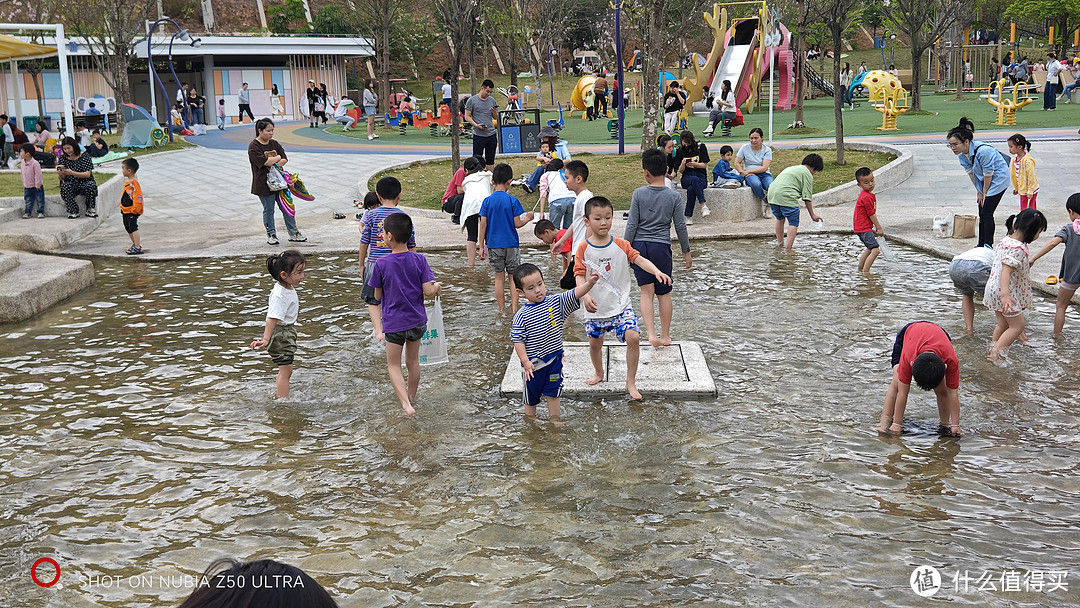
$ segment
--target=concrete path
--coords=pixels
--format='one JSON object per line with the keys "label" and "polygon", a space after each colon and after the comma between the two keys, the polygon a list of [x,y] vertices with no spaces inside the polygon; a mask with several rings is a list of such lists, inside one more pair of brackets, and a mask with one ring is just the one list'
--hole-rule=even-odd
{"label": "concrete path", "polygon": [[[140,221],[146,260],[268,254],[285,246],[267,246],[261,224],[261,205],[250,192],[250,172],[245,153],[251,130],[248,125],[194,139],[198,147],[143,158],[140,178],[146,198],[146,214]],[[289,168],[300,173],[316,201],[297,201],[298,225],[309,241],[293,245],[307,253],[356,251],[358,240],[355,201],[361,196],[357,186],[385,167],[403,162],[445,155],[447,149],[429,151],[426,146],[372,142],[332,142],[344,138],[296,123],[278,127],[290,159]],[[901,186],[878,193],[880,217],[888,235],[946,258],[974,246],[974,239],[936,239],[930,234],[934,216],[976,212],[975,189],[939,135],[905,136],[918,143],[898,144],[914,154],[915,167],[912,176]],[[1050,229],[1034,247],[1041,245],[1067,220],[1063,201],[1077,189],[1074,161],[1080,139],[1071,128],[1036,131],[1032,155],[1037,159],[1040,184],[1039,206],[1049,219]],[[430,249],[463,248],[463,234],[442,212],[412,209],[419,247]],[[63,250],[64,254],[85,257],[123,257],[130,243],[118,217],[112,217],[86,239]],[[691,238],[731,238],[773,235],[772,220],[764,219],[734,224],[696,224],[690,228]],[[827,229],[849,234],[853,203],[822,209]],[[999,206],[997,239],[1004,235],[1004,219],[1018,210],[1018,199],[1008,192]],[[1033,273],[1038,281],[1056,272],[1059,256],[1052,255],[1039,262]],[[1012,131],[978,134],[1004,151],[1003,139]],[[432,174],[429,187],[442,191],[449,176]],[[523,244],[535,243],[529,225],[521,230]],[[894,141],[900,136],[883,136],[873,141]],[[346,214],[347,219],[333,220],[334,212]],[[286,234],[279,216],[279,235]],[[598,152],[613,146],[595,146]],[[615,231],[622,231],[617,218]]]}

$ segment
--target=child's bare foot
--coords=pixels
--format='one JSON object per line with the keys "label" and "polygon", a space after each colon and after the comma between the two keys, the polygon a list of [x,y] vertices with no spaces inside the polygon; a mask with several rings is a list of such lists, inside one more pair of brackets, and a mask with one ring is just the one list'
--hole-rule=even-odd
{"label": "child's bare foot", "polygon": [[1000,366],[1004,364],[1004,359],[1002,356],[1002,352],[996,348],[993,348],[987,356],[987,360],[988,360],[996,365]]}
{"label": "child's bare foot", "polygon": [[969,337],[973,336],[974,334],[974,330],[972,329],[965,329],[964,334],[964,336]]}
{"label": "child's bare foot", "polygon": [[599,373],[595,373],[595,374],[586,380],[585,383],[590,386],[593,386],[600,383],[604,381],[603,375]]}
{"label": "child's bare foot", "polygon": [[551,425],[555,428],[562,428],[564,425],[560,418],[556,417],[555,418],[551,418],[550,421]]}
{"label": "child's bare foot", "polygon": [[416,412],[414,408],[409,403],[402,403],[402,407],[407,416],[414,416]]}
{"label": "child's bare foot", "polygon": [[636,384],[631,382],[626,382],[626,389],[629,395],[631,400],[642,400],[642,395],[637,389]]}
{"label": "child's bare foot", "polygon": [[1024,344],[1028,341],[1029,337],[1025,330],[1020,335],[1017,340],[1020,344]]}
{"label": "child's bare foot", "polygon": [[660,340],[661,346],[670,346],[672,345],[672,341],[670,337],[670,336],[663,337],[663,335]]}
{"label": "child's bare foot", "polygon": [[649,344],[654,347],[658,347],[662,345],[662,340],[658,337],[653,335],[649,335],[648,340]]}
{"label": "child's bare foot", "polygon": [[875,427],[879,434],[897,436],[902,434],[902,425],[894,423],[889,426],[880,425]]}

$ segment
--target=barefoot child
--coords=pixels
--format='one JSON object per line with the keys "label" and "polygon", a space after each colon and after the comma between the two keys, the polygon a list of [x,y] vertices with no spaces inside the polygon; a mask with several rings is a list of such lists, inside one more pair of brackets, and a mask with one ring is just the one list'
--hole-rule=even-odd
{"label": "barefoot child", "polygon": [[1066,207],[1071,223],[1062,227],[1052,239],[1031,258],[1031,264],[1049,252],[1061,243],[1065,243],[1065,249],[1058,274],[1059,278],[1054,325],[1054,334],[1060,334],[1063,328],[1066,310],[1080,283],[1080,193],[1075,193],[1067,199]]}
{"label": "barefoot child", "polygon": [[669,285],[672,279],[639,253],[626,240],[614,238],[610,235],[613,212],[612,204],[605,197],[592,197],[585,206],[586,221],[590,236],[584,240],[575,254],[574,275],[578,286],[586,284],[588,273],[600,274],[601,288],[582,298],[586,311],[585,329],[589,337],[590,355],[595,374],[586,381],[589,386],[603,382],[605,376],[601,357],[605,334],[614,331],[618,340],[626,344],[626,389],[632,400],[642,399],[636,385],[636,374],[639,356],[639,336],[636,317],[630,303],[631,278],[630,264],[640,267],[654,276],[660,284]]}
{"label": "barefoot child", "polygon": [[[534,228],[534,235],[547,245],[550,245],[560,239],[566,233],[568,229],[562,229],[556,230],[556,226],[548,219],[538,220]],[[571,244],[568,240],[559,251],[559,255],[562,261],[562,273],[565,274],[570,261]],[[556,255],[552,250],[552,259]]]}
{"label": "barefoot child", "polygon": [[513,274],[514,286],[526,298],[526,303],[515,314],[510,335],[516,354],[521,362],[524,388],[523,397],[526,418],[531,421],[536,419],[536,407],[542,396],[546,398],[550,422],[559,426],[561,413],[560,396],[563,378],[562,370],[563,342],[563,322],[581,306],[581,299],[595,284],[599,278],[596,273],[590,273],[588,280],[571,290],[548,296],[540,268],[527,263],[517,267]]}
{"label": "barefoot child", "polygon": [[1010,168],[1010,172],[1014,195],[1020,194],[1020,211],[1029,208],[1035,209],[1039,185],[1035,172],[1036,161],[1029,154],[1031,143],[1021,134],[1014,134],[1007,139],[1009,152],[1014,155]]}
{"label": "barefoot child", "polygon": [[962,297],[962,312],[965,325],[965,336],[972,336],[974,332],[975,294],[983,297],[991,272],[994,254],[994,250],[988,246],[980,246],[955,256],[950,263],[949,270],[950,277]]}
{"label": "barefoot child", "polygon": [[1025,331],[1024,311],[1033,306],[1030,278],[1029,246],[1047,227],[1045,216],[1036,209],[1026,209],[1006,220],[1007,234],[996,248],[991,272],[984,295],[984,304],[996,313],[997,321],[993,336],[994,344],[987,358],[997,364],[1003,363],[1003,352]]}
{"label": "barefoot child", "polygon": [[126,253],[130,255],[143,254],[138,228],[138,220],[143,212],[143,195],[137,176],[139,164],[136,158],[126,158],[122,163],[122,173],[125,179],[124,188],[120,204],[124,226],[133,245]]}
{"label": "barefoot child", "polygon": [[571,248],[571,261],[570,265],[560,281],[560,287],[565,290],[573,289],[576,284],[573,274],[574,256],[588,235],[588,231],[585,219],[585,206],[588,200],[592,199],[593,195],[586,185],[588,178],[589,170],[586,164],[579,160],[573,160],[565,163],[565,184],[569,191],[574,193],[575,197],[570,228],[550,246],[552,252],[559,250],[568,240],[572,243]]}
{"label": "barefoot child", "polygon": [[252,342],[251,349],[267,347],[273,361],[278,367],[275,398],[288,398],[290,390],[290,383],[296,346],[296,331],[294,325],[298,316],[298,298],[295,289],[305,278],[306,261],[303,255],[295,250],[287,250],[267,258],[267,270],[276,282],[269,297],[268,311],[263,337]]}
{"label": "barefoot child", "polygon": [[[390,246],[385,242],[384,221],[388,216],[405,213],[398,208],[402,189],[400,181],[393,177],[384,177],[377,182],[376,191],[381,206],[365,211],[362,217],[360,227],[361,235],[359,249],[359,265],[362,271],[361,299],[367,304],[370,317],[373,324],[373,335],[378,342],[384,340],[384,333],[381,315],[380,303],[369,280],[371,276],[373,266],[377,261],[390,253]],[[415,239],[410,235],[407,245],[410,250],[415,250]],[[368,200],[365,196],[365,208]]]}
{"label": "barefoot child", "polygon": [[866,167],[862,167],[855,172],[856,181],[861,189],[854,212],[853,223],[854,231],[866,248],[862,253],[859,259],[859,272],[868,273],[871,266],[880,252],[880,247],[875,236],[883,236],[883,230],[876,214],[876,197],[873,193],[875,185],[875,179],[871,170]]}
{"label": "barefoot child", "polygon": [[902,423],[912,379],[920,389],[935,392],[939,413],[939,435],[962,436],[962,430],[959,424],[960,409],[958,395],[960,377],[958,359],[947,333],[938,325],[928,322],[916,322],[905,325],[897,334],[892,353],[892,380],[886,394],[882,415],[877,429],[879,433],[898,435],[902,433]]}
{"label": "barefoot child", "polygon": [[[673,223],[682,251],[686,269],[691,268],[692,261],[681,195],[665,186],[667,159],[661,150],[646,150],[642,155],[642,170],[647,185],[638,188],[633,192],[624,237],[634,249],[655,265],[664,275],[671,276],[673,267],[670,231]],[[670,327],[673,310],[670,283],[662,283],[650,272],[635,266],[634,273],[640,289],[640,304],[649,342],[653,347],[671,345]],[[656,331],[653,305],[654,295],[658,304],[660,320],[660,332]]]}
{"label": "barefoot child", "polygon": [[[410,250],[408,244],[413,237],[413,222],[407,214],[398,213],[387,216],[383,223],[383,240],[391,252],[380,258],[373,266],[369,282],[374,289],[374,298],[382,304],[382,328],[385,333],[387,368],[393,389],[407,415],[411,416],[416,413],[412,403],[416,396],[420,379],[419,342],[426,329],[427,319],[424,298],[439,296],[441,288],[423,255]],[[401,358],[403,349],[408,373],[408,388],[401,370]]]}
{"label": "barefoot child", "polygon": [[483,157],[475,156],[465,160],[463,164],[466,170],[466,174],[462,182],[462,200],[461,207],[458,213],[462,231],[466,231],[466,244],[467,264],[469,268],[473,268],[475,264],[480,216],[479,212],[484,200],[492,194],[492,172],[486,169]]}
{"label": "barefoot child", "polygon": [[[517,230],[532,220],[534,216],[533,212],[526,213],[519,200],[508,193],[514,172],[509,164],[501,163],[494,166],[492,174],[494,192],[484,200],[480,209],[479,238],[480,259],[488,258],[495,272],[494,287],[497,306],[500,313],[505,311],[505,283],[507,274],[512,274],[520,262],[519,240]],[[518,297],[517,290],[511,289],[512,311],[516,313],[518,309]]]}
{"label": "barefoot child", "polygon": [[[784,169],[773,181],[767,193],[767,197],[775,222],[775,230],[777,245],[783,243],[787,251],[791,251],[798,231],[800,214],[799,205],[800,200],[804,202],[812,220],[820,222],[820,217],[814,213],[812,203],[814,175],[823,170],[823,158],[817,154],[809,154],[803,159],[801,164]],[[788,226],[785,239],[784,223],[786,219]]]}

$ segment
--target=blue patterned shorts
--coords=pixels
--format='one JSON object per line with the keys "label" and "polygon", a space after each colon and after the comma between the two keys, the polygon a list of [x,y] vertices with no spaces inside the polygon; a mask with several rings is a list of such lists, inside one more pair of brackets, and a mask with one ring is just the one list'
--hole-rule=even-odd
{"label": "blue patterned shorts", "polygon": [[629,307],[621,313],[613,317],[601,319],[588,319],[585,323],[585,328],[587,335],[591,338],[601,338],[607,333],[614,331],[619,342],[625,343],[625,335],[626,331],[638,331],[637,319],[632,307]]}

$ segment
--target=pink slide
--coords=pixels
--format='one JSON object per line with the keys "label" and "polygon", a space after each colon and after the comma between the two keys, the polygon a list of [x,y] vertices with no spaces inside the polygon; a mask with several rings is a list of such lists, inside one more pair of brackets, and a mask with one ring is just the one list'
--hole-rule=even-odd
{"label": "pink slide", "polygon": [[[719,95],[722,80],[727,79],[733,82],[736,95],[736,103],[741,106],[751,95],[750,83],[752,72],[750,65],[753,52],[758,49],[757,18],[737,20],[727,32],[727,39],[724,53],[713,79],[711,89],[713,95]],[[789,46],[792,34],[781,24],[782,43],[776,50],[778,80],[776,84],[777,100],[775,108],[780,111],[794,108],[794,58]],[[763,97],[768,97],[768,82],[770,63],[770,55],[765,48],[761,48],[761,67],[762,81],[760,92]]]}

